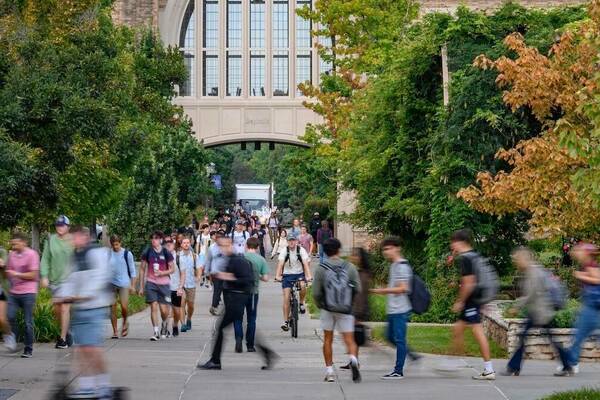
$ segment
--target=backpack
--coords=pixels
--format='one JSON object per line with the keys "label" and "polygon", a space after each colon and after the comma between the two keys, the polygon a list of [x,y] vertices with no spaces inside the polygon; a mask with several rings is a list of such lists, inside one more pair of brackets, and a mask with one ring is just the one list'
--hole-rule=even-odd
{"label": "backpack", "polygon": [[324,309],[331,312],[346,314],[352,314],[353,299],[355,287],[350,281],[349,276],[349,265],[346,261],[340,266],[333,266],[325,261],[319,265],[325,270],[324,282],[325,302]]}
{"label": "backpack", "polygon": [[[193,266],[194,272],[197,268],[197,266],[196,262],[197,258],[195,253],[191,250],[190,250],[193,260]],[[175,261],[177,266],[179,270],[181,270],[180,265],[180,252],[177,252],[176,254]]]}
{"label": "backpack", "polygon": [[568,293],[567,289],[557,276],[550,271],[543,268],[542,269],[544,275],[545,287],[547,292],[551,303],[555,311],[565,308],[567,301],[568,297]]}
{"label": "backpack", "polygon": [[420,277],[413,272],[412,276],[411,285],[411,290],[408,296],[411,303],[412,312],[418,315],[423,314],[428,311],[431,301],[431,295],[424,282]]}
{"label": "backpack", "polygon": [[[163,246],[160,255],[162,255],[165,259],[166,261],[168,258],[168,254],[169,254],[168,250],[164,247]],[[150,247],[147,247],[143,253],[142,258],[146,258],[147,260],[150,250],[152,250],[152,249],[151,245]]]}
{"label": "backpack", "polygon": [[472,256],[466,256],[473,262],[474,270],[477,279],[476,290],[478,292],[478,296],[474,300],[479,305],[484,305],[495,299],[499,290],[499,278],[495,269],[490,263],[488,259],[476,253]]}

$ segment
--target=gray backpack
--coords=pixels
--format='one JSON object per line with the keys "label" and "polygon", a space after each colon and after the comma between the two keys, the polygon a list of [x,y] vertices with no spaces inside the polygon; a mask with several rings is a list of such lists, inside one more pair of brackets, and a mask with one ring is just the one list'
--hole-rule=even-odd
{"label": "gray backpack", "polygon": [[467,256],[473,262],[474,270],[477,279],[476,290],[479,294],[475,299],[476,303],[480,305],[484,305],[496,299],[497,294],[499,290],[499,278],[495,269],[490,263],[488,259],[473,251],[472,255]]}
{"label": "gray backpack", "polygon": [[354,285],[350,282],[349,273],[349,264],[345,262],[340,266],[334,266],[325,261],[319,265],[325,270],[324,282],[325,290],[325,310],[332,312],[344,314],[351,314],[352,310],[354,290]]}

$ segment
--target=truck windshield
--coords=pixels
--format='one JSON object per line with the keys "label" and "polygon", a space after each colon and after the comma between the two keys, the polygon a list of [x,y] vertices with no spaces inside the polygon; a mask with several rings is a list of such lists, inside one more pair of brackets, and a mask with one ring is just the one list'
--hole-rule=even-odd
{"label": "truck windshield", "polygon": [[241,204],[245,211],[250,212],[254,210],[262,210],[262,208],[267,206],[267,202],[266,200],[256,199],[241,199]]}

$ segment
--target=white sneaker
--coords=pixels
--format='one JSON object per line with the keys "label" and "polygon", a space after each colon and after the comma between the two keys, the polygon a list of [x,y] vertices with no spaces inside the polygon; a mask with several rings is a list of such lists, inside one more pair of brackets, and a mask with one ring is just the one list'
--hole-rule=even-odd
{"label": "white sneaker", "polygon": [[10,352],[15,352],[17,349],[17,345],[15,335],[11,333],[12,334],[9,334],[3,335],[4,345]]}
{"label": "white sneaker", "polygon": [[495,372],[494,371],[488,372],[485,371],[480,374],[472,377],[475,380],[495,380],[496,378]]}
{"label": "white sneaker", "polygon": [[[572,373],[574,374],[578,374],[579,372],[579,364],[576,364],[571,367],[572,369]],[[558,365],[556,369],[557,372],[561,372],[563,371],[563,367],[562,365]]]}
{"label": "white sneaker", "polygon": [[335,382],[335,375],[332,373],[327,373],[324,379],[325,382]]}

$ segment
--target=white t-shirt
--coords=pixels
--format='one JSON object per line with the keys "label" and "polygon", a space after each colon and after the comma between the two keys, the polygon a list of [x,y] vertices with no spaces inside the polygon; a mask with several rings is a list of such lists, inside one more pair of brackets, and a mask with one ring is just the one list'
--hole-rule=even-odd
{"label": "white t-shirt", "polygon": [[183,269],[184,273],[186,270],[186,263],[180,261],[182,260],[180,259],[179,267],[177,266],[176,259],[176,252],[173,252],[174,262],[175,265],[174,272],[170,274],[170,287],[171,291],[175,291],[179,288],[180,284],[180,274]]}
{"label": "white t-shirt", "polygon": [[[295,274],[299,274],[304,273],[304,269],[303,264],[298,258],[298,250],[293,248],[290,252],[289,246],[279,254],[278,259],[279,262],[285,262],[283,268],[283,275]],[[307,263],[311,260],[305,249],[298,245],[297,246],[300,252],[300,257],[303,262]],[[290,257],[286,262],[286,257],[289,251],[290,253]]]}
{"label": "white t-shirt", "polygon": [[238,232],[239,231],[234,231],[232,236],[233,248],[233,253],[239,255],[243,255],[245,252],[247,239],[250,238],[250,234],[246,231]]}
{"label": "white t-shirt", "polygon": [[209,246],[210,246],[211,238],[209,233],[209,235],[199,234],[197,240],[199,244],[199,254],[201,255],[205,255]]}

